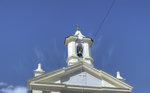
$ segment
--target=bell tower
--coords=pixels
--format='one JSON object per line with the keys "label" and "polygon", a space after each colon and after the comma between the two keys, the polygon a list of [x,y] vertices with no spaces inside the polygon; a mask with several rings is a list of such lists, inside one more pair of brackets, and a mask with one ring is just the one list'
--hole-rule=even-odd
{"label": "bell tower", "polygon": [[80,62],[85,62],[93,66],[92,64],[93,62],[93,58],[92,60],[90,49],[92,45],[93,41],[92,38],[85,37],[78,28],[80,26],[77,26],[77,30],[74,35],[71,35],[65,38],[65,45],[69,46],[68,47],[68,56],[67,61],[68,65],[72,65]]}

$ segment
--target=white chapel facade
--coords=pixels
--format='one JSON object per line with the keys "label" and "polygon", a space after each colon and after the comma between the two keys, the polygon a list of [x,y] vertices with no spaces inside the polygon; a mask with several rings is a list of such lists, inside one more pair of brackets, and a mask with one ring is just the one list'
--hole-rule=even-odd
{"label": "white chapel facade", "polygon": [[31,93],[131,93],[133,88],[133,87],[124,82],[124,79],[121,77],[119,72],[117,72],[117,77],[115,77],[101,70],[95,69],[93,63],[94,61],[91,56],[91,47],[93,42],[92,38],[85,37],[78,28],[74,35],[71,35],[65,38],[65,45],[69,46],[68,47],[68,50],[67,67],[65,67],[58,69],[54,71],[45,73],[45,71],[41,69],[41,64],[38,64],[38,68],[35,70],[34,71],[34,77],[28,80],[27,84],[29,89],[30,89]]}

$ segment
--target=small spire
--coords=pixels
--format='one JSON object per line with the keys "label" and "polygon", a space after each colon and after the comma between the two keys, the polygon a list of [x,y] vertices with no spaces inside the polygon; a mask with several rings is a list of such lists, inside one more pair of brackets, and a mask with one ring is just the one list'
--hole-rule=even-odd
{"label": "small spire", "polygon": [[42,68],[41,69],[41,64],[39,62],[38,67],[35,71],[39,71],[44,72]]}
{"label": "small spire", "polygon": [[119,79],[124,79],[120,76],[120,72],[118,70],[117,75],[118,80]]}
{"label": "small spire", "polygon": [[41,68],[41,64],[39,62],[38,67],[35,71],[34,69],[34,75],[35,77],[40,75],[44,74],[45,71]]}
{"label": "small spire", "polygon": [[117,74],[116,78],[117,78],[122,81],[126,80],[124,78],[120,76],[120,72],[118,70]]}

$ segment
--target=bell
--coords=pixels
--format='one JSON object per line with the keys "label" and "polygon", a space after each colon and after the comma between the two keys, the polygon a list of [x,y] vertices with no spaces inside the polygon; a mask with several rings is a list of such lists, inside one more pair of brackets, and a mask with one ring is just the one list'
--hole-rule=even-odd
{"label": "bell", "polygon": [[82,57],[82,53],[80,53],[76,54],[80,57]]}

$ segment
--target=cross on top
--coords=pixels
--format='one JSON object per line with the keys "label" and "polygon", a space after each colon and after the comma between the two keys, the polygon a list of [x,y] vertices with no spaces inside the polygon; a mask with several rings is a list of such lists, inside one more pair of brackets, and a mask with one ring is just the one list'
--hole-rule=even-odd
{"label": "cross on top", "polygon": [[75,25],[76,27],[78,31],[80,27],[78,24]]}

